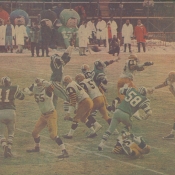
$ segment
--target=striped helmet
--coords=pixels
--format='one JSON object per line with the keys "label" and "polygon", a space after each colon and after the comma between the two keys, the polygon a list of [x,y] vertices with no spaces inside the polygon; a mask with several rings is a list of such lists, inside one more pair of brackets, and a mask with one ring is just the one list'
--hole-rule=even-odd
{"label": "striped helmet", "polygon": [[138,91],[141,95],[146,96],[147,92],[147,89],[146,88],[142,86],[143,87],[139,87],[138,90]]}

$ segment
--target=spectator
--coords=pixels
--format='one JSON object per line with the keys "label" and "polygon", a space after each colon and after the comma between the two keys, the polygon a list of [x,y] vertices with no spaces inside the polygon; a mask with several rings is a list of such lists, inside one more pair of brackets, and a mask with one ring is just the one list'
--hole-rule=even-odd
{"label": "spectator", "polygon": [[14,26],[10,23],[10,20],[8,20],[6,25],[5,26],[5,33],[6,31],[5,40],[5,48],[7,53],[9,49],[10,50],[12,54],[13,52],[13,42],[12,42],[14,38],[15,34]]}
{"label": "spectator", "polygon": [[4,27],[3,22],[4,21],[0,20],[0,52],[4,52],[5,50],[5,25]]}
{"label": "spectator", "polygon": [[86,56],[85,51],[88,43],[88,39],[90,32],[89,28],[87,27],[87,23],[86,21],[82,21],[82,26],[81,24],[78,31],[79,37],[79,52],[80,56]]}
{"label": "spectator", "polygon": [[34,56],[34,50],[36,47],[36,54],[38,58],[39,56],[39,48],[40,34],[40,30],[39,25],[35,22],[34,21],[33,26],[30,31],[29,37],[31,42],[31,53],[33,58]]}
{"label": "spectator", "polygon": [[115,35],[117,35],[117,30],[118,26],[116,22],[114,21],[113,16],[111,16],[109,21],[107,22],[110,23],[111,28],[112,36]]}
{"label": "spectator", "polygon": [[26,27],[25,26],[20,24],[20,20],[19,22],[15,27],[15,31],[16,45],[18,45],[18,48],[16,53],[22,53],[23,52],[24,40],[25,39],[29,38],[28,37],[26,30]]}
{"label": "spectator", "polygon": [[[154,13],[154,0],[144,0],[143,4],[143,8],[144,14],[148,15],[147,16],[151,14],[152,16]],[[149,11],[148,12],[148,10],[149,10]]]}
{"label": "spectator", "polygon": [[120,42],[119,38],[115,35],[113,35],[113,37],[110,43],[109,42],[110,51],[109,49],[109,54],[113,54],[114,57],[116,52],[118,57],[119,57],[120,51]]}
{"label": "spectator", "polygon": [[86,19],[86,15],[87,17],[84,7],[81,5],[77,5],[74,9],[79,15],[81,19],[82,20]]}
{"label": "spectator", "polygon": [[53,11],[57,14],[57,18],[59,18],[60,13],[64,10],[64,8],[61,3],[57,3],[59,4],[55,7],[53,7]]}
{"label": "spectator", "polygon": [[131,24],[130,23],[129,19],[127,19],[125,24],[123,24],[122,31],[122,37],[124,40],[124,52],[126,52],[127,44],[129,48],[129,52],[131,52],[131,40],[133,37],[133,25]]}
{"label": "spectator", "polygon": [[6,22],[9,18],[9,14],[3,9],[3,6],[0,2],[0,19],[3,19],[4,20],[4,24],[6,24]]}
{"label": "spectator", "polygon": [[42,52],[42,57],[44,57],[44,52],[46,49],[46,57],[49,57],[49,51],[48,47],[49,49],[49,44],[51,40],[52,32],[51,28],[48,26],[47,26],[45,21],[42,21],[41,24],[41,38]]}
{"label": "spectator", "polygon": [[100,46],[101,39],[102,41],[103,39],[104,47],[106,47],[106,23],[103,19],[102,21],[102,17],[98,17],[98,21],[96,26],[97,32],[97,34],[98,46]]}
{"label": "spectator", "polygon": [[91,44],[95,43],[96,35],[95,21],[94,17],[93,19],[92,17],[91,19],[88,23],[87,21],[87,26],[89,29],[90,34],[89,39],[89,43]]}
{"label": "spectator", "polygon": [[109,11],[110,15],[115,16],[116,16],[116,11],[117,7],[115,6],[118,4],[112,2],[116,2],[114,0],[110,0],[108,7],[109,7]]}
{"label": "spectator", "polygon": [[137,22],[137,25],[134,30],[134,34],[136,38],[138,47],[138,52],[140,52],[140,44],[142,44],[143,50],[145,53],[146,49],[146,45],[145,47],[146,40],[145,40],[147,33],[145,26],[142,24],[140,18]]}
{"label": "spectator", "polygon": [[[113,35],[112,34],[111,23],[108,22],[107,25],[107,34],[108,42],[110,45],[111,40],[112,42],[112,37]],[[109,45],[109,49],[110,51],[110,47]]]}

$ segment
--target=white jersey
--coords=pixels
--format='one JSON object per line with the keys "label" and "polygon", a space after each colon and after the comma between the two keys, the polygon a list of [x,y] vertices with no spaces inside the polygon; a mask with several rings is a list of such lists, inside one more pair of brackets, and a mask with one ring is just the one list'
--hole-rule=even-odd
{"label": "white jersey", "polygon": [[47,88],[43,83],[43,86],[37,86],[36,84],[32,84],[29,88],[24,88],[25,92],[28,92],[29,95],[31,92],[33,96],[34,94],[35,100],[36,101],[41,112],[43,114],[53,111],[55,108],[53,104],[53,93],[51,92],[47,92]]}
{"label": "white jersey", "polygon": [[[120,76],[120,78],[129,78],[133,80],[135,72],[138,70],[136,69],[143,67],[143,64],[137,64],[137,61],[133,60],[134,59],[130,59],[126,61],[125,66],[123,72]],[[134,66],[138,67],[134,69],[130,67]]]}
{"label": "white jersey", "polygon": [[[76,102],[79,103],[83,100],[87,98],[89,98],[89,96],[81,86],[79,85],[74,81],[71,82],[71,84],[70,82],[66,88],[66,91],[70,98],[71,94],[75,94],[76,96]],[[74,98],[74,96],[71,97]]]}
{"label": "white jersey", "polygon": [[97,97],[102,96],[101,92],[100,92],[98,87],[97,87],[95,83],[92,79],[88,78],[89,79],[84,79],[81,83],[80,81],[80,86],[83,87],[88,94],[92,100],[96,98]]}

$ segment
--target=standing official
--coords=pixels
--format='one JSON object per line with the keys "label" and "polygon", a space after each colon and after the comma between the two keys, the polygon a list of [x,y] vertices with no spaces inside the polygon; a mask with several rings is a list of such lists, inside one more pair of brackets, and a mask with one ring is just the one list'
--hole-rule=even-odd
{"label": "standing official", "polygon": [[98,21],[96,26],[97,32],[97,36],[98,46],[100,46],[100,43],[102,39],[103,41],[104,47],[106,47],[106,23],[103,19],[102,21],[102,17],[98,17]]}
{"label": "standing official", "polygon": [[133,25],[131,24],[130,23],[129,19],[127,19],[125,24],[123,24],[122,31],[122,37],[124,40],[124,52],[126,52],[127,44],[129,48],[129,52],[133,52],[131,50],[131,40],[133,36]]}
{"label": "standing official", "polygon": [[140,52],[140,44],[142,44],[143,50],[145,53],[146,49],[146,44],[145,46],[146,40],[145,40],[147,33],[145,26],[142,24],[140,18],[137,22],[137,25],[134,30],[134,34],[136,38],[138,47],[138,52]]}

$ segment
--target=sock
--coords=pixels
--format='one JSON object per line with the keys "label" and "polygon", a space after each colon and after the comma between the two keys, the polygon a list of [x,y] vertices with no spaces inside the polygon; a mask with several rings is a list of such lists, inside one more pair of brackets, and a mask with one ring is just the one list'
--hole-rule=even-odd
{"label": "sock", "polygon": [[110,125],[112,119],[110,117],[107,121],[108,124]]}
{"label": "sock", "polygon": [[60,146],[62,150],[65,150],[66,149],[64,144],[61,144]]}
{"label": "sock", "polygon": [[40,147],[40,135],[38,138],[34,138],[35,143],[35,147]]}
{"label": "sock", "polygon": [[73,136],[73,135],[75,131],[76,130],[70,129],[69,134],[68,132],[68,136]]}
{"label": "sock", "polygon": [[102,140],[103,140],[107,141],[108,137],[112,134],[110,133],[112,132],[106,131],[102,138]]}

